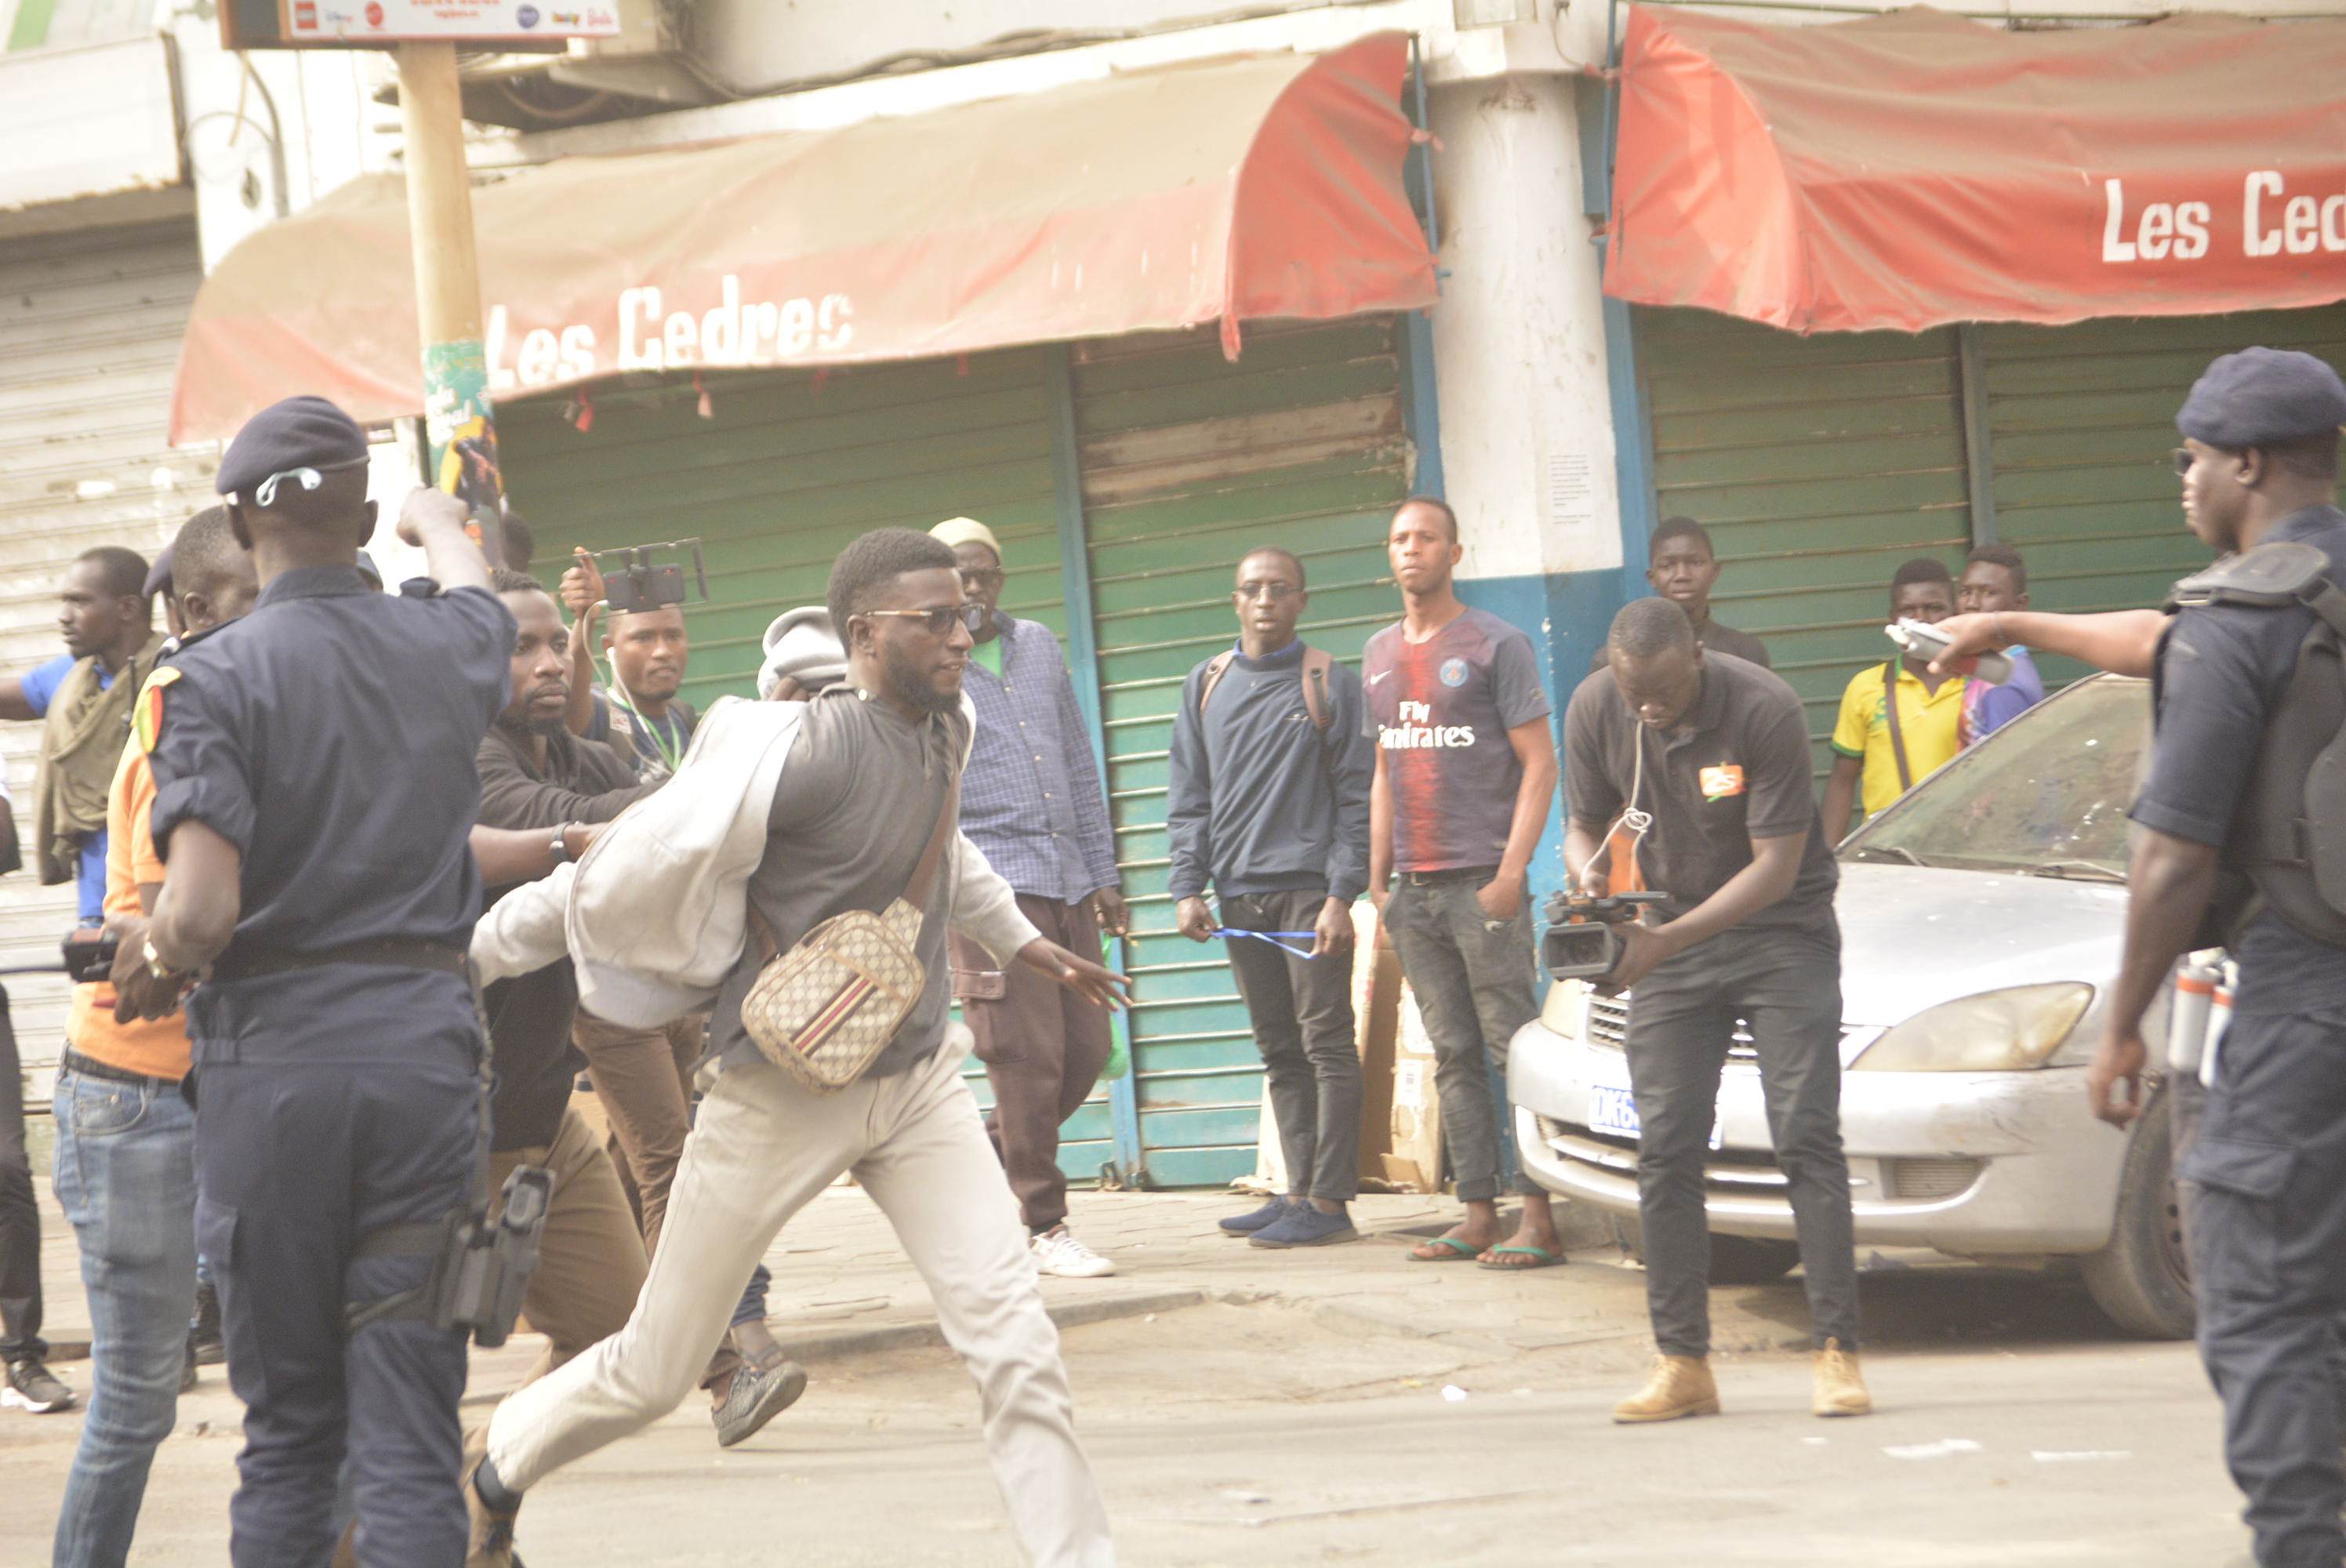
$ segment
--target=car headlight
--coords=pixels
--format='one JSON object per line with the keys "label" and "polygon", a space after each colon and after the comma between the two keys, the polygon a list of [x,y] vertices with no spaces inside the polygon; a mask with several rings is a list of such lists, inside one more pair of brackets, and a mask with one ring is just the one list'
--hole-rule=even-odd
{"label": "car headlight", "polygon": [[2093,1000],[2094,987],[2081,982],[2026,985],[1958,999],[1933,1006],[1889,1029],[1858,1057],[1851,1070],[1925,1072],[1977,1072],[2034,1069],[2044,1064],[2066,1039]]}

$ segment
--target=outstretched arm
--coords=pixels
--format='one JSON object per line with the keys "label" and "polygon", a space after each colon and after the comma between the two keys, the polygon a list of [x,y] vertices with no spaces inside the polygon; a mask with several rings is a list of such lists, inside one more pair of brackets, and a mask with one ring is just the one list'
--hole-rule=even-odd
{"label": "outstretched arm", "polygon": [[1934,676],[1953,675],[1954,662],[2016,644],[2035,650],[2072,657],[2108,672],[2140,677],[2151,675],[2158,640],[2169,618],[2158,610],[2142,609],[2093,614],[2071,615],[2023,610],[1955,616],[1937,624],[1936,629],[1953,640],[1930,667]]}

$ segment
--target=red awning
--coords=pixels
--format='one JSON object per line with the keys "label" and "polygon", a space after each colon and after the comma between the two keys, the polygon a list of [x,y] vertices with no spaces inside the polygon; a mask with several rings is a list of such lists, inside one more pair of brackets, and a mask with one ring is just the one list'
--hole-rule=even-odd
{"label": "red awning", "polygon": [[1627,37],[1606,292],[1638,303],[1699,306],[1799,331],[1912,330],[1971,319],[2061,323],[2098,316],[2189,314],[2320,304],[2346,295],[2346,22],[2270,22],[2191,13],[2137,26],[2013,33],[1921,8],[1825,26],[1769,25],[1633,5]]}
{"label": "red awning", "polygon": [[[1226,351],[1236,354],[1240,319],[1320,318],[1430,305],[1435,297],[1434,266],[1401,182],[1413,130],[1397,106],[1408,55],[1405,36],[1384,33],[1325,55],[1270,54],[1180,66],[826,131],[766,136],[678,150],[560,159],[474,191],[495,396],[527,395],[626,371],[843,364],[1221,322]],[[228,437],[258,408],[295,392],[327,395],[365,422],[421,412],[423,393],[404,188],[395,176],[366,177],[238,245],[200,289],[185,340],[173,403],[173,442]]]}

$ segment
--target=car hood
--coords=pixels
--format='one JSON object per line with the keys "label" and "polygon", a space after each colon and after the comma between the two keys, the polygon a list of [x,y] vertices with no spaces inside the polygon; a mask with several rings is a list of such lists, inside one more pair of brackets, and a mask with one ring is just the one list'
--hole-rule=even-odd
{"label": "car hood", "polygon": [[2096,1012],[2119,963],[2127,896],[2124,886],[2025,875],[1844,861],[1835,904],[1842,938],[1843,1019],[1853,1030],[1890,1026],[1942,1002],[2012,986],[2057,981],[2083,981],[2096,987]]}

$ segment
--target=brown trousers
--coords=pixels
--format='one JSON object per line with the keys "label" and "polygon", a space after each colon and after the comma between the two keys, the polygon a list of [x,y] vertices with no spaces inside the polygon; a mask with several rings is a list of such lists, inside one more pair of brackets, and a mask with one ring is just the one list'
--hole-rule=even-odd
{"label": "brown trousers", "polygon": [[[690,1127],[693,1069],[704,1048],[707,1018],[696,1014],[656,1029],[631,1029],[595,1016],[581,1006],[576,1013],[572,1038],[587,1061],[588,1076],[603,1105],[611,1131],[611,1154],[630,1205],[640,1222],[646,1254],[657,1250],[673,1181]],[[718,1349],[704,1375],[703,1386],[720,1400],[740,1360],[729,1338]]]}
{"label": "brown trousers", "polygon": [[[1113,1046],[1109,1013],[1021,963],[997,972],[991,955],[976,943],[958,935],[952,939],[957,993],[996,1102],[985,1123],[1031,1234],[1039,1234],[1063,1222],[1066,1214],[1066,1181],[1058,1163],[1059,1129],[1095,1088]],[[1021,893],[1016,905],[1045,938],[1088,958],[1100,952],[1099,926],[1089,899],[1071,903]],[[988,999],[969,993],[997,989],[1001,995]]]}
{"label": "brown trousers", "polygon": [[[613,1163],[577,1111],[566,1109],[551,1145],[494,1153],[490,1159],[491,1217],[501,1212],[504,1182],[517,1166],[533,1164],[551,1170],[554,1183],[537,1266],[525,1288],[523,1309],[527,1327],[547,1337],[546,1349],[524,1379],[523,1387],[535,1382],[622,1328],[629,1319],[648,1273],[647,1254]],[[486,1418],[463,1434],[466,1469],[485,1452]],[[331,1568],[358,1568],[352,1531],[344,1530]]]}
{"label": "brown trousers", "polygon": [[548,1338],[547,1349],[525,1380],[532,1382],[625,1325],[647,1275],[647,1254],[616,1170],[578,1112],[566,1109],[551,1145],[500,1152],[491,1156],[490,1180],[493,1211],[500,1207],[504,1182],[515,1166],[526,1164],[545,1166],[553,1172],[554,1186],[536,1268],[525,1287],[524,1311],[532,1329]]}

